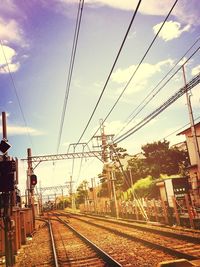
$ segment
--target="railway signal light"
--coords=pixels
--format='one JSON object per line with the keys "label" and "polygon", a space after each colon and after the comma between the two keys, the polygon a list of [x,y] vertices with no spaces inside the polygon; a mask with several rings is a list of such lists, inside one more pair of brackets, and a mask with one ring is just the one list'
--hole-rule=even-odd
{"label": "railway signal light", "polygon": [[33,173],[30,177],[30,184],[31,186],[35,186],[37,183],[37,176],[34,174]]}
{"label": "railway signal light", "polygon": [[14,160],[8,160],[10,161],[2,160],[4,161],[0,161],[0,192],[7,192],[12,191],[14,190],[14,186],[15,182],[14,183],[15,178],[16,164]]}

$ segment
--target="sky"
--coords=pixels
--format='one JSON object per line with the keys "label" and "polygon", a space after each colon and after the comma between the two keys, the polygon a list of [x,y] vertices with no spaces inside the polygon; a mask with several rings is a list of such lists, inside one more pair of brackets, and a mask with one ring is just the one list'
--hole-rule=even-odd
{"label": "sky", "polygon": [[[68,76],[79,1],[71,0],[1,0],[0,17],[0,110],[7,113],[7,123],[8,141],[12,146],[9,151],[9,155],[20,159],[19,188],[25,188],[27,164],[24,160],[27,156],[27,148],[31,148],[33,156],[51,154],[56,154]],[[115,60],[137,5],[138,1],[134,0],[85,0],[83,10],[71,82],[58,153],[77,152],[83,146],[77,146],[75,151],[70,145],[77,142],[84,130],[102,91]],[[135,125],[161,105],[184,85],[182,69],[153,97],[152,91],[173,67],[174,68],[165,81],[185,62],[200,45],[199,37],[200,27],[200,0],[179,0],[148,53],[117,104],[105,122],[105,133],[119,135]],[[143,0],[136,15],[122,50],[100,101],[92,119],[80,142],[88,142],[99,127],[100,119],[104,120],[128,82],[148,48],[173,4],[173,0]],[[173,132],[189,123],[189,117],[185,94],[183,96],[137,132],[117,145],[125,148],[130,155],[140,153],[142,145],[167,138],[171,145],[184,141],[184,136],[178,136]],[[34,170],[41,187],[57,185],[66,185],[72,174],[74,183],[74,188],[84,179],[90,180],[102,171],[102,162],[95,158],[91,159],[55,161],[56,162],[41,162]],[[185,65],[186,80],[189,81],[200,72],[199,50]],[[199,117],[200,103],[199,84],[191,90],[191,100],[194,118]],[[127,121],[133,116],[144,99],[148,96],[153,99],[131,121],[128,126],[121,131]],[[93,151],[92,142],[89,142],[90,149]],[[183,60],[174,66],[183,56]],[[163,82],[157,88],[162,86]]]}

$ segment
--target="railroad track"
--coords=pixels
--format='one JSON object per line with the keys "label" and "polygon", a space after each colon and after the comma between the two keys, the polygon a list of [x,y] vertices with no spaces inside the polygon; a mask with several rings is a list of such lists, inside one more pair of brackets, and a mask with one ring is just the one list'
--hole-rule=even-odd
{"label": "railroad track", "polygon": [[110,221],[103,219],[91,218],[93,217],[87,218],[71,215],[75,219],[83,222],[92,226],[109,231],[116,234],[116,235],[125,237],[125,238],[133,240],[141,243],[153,248],[157,250],[161,250],[165,252],[178,258],[184,258],[190,260],[195,260],[200,258],[200,238],[198,237],[186,235],[181,235],[174,232],[159,230],[155,228],[135,225],[131,225],[126,223],[122,223]]}
{"label": "railroad track", "polygon": [[[80,217],[94,218],[94,219],[105,222],[109,221],[114,223],[118,225],[127,226],[134,229],[143,230],[147,232],[158,233],[164,236],[170,237],[174,237],[178,239],[199,244],[200,242],[200,231],[198,230],[179,228],[175,228],[163,225],[159,226],[159,224],[152,224],[151,222],[141,223],[143,222],[138,222],[123,220],[118,220],[113,218],[107,217],[109,218],[90,215],[86,215],[80,214]],[[61,215],[70,217],[71,216],[79,216],[79,214],[64,213],[60,213]]]}
{"label": "railroad track", "polygon": [[96,245],[88,239],[76,231],[73,227],[69,226],[67,222],[59,218],[53,220],[49,219],[49,226],[52,244],[53,256],[52,266],[60,267],[61,266],[93,266],[97,267],[108,266],[118,267],[122,265],[115,260]]}
{"label": "railroad track", "polygon": [[[159,263],[164,260],[175,260],[174,256],[167,254],[161,251],[156,250],[153,248],[145,246],[140,242],[134,241],[131,239],[118,234],[105,228],[106,227],[101,227],[89,224],[73,218],[66,217],[68,224],[74,228],[79,232],[86,236],[91,240],[92,240],[100,247],[110,255],[123,266],[144,267],[149,267],[158,266]],[[62,219],[65,216],[62,214]]]}

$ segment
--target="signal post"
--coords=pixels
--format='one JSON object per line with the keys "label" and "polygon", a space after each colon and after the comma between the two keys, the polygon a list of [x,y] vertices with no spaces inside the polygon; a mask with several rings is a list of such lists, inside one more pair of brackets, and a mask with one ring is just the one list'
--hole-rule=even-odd
{"label": "signal post", "polygon": [[28,201],[28,206],[31,207],[32,211],[33,221],[33,229],[35,229],[35,214],[34,197],[34,188],[37,183],[37,177],[34,173],[33,170],[31,156],[32,158],[32,153],[31,148],[28,148],[27,151],[28,164],[27,177]]}
{"label": "signal post", "polygon": [[0,143],[0,150],[3,154],[0,158],[0,195],[3,212],[2,217],[4,225],[4,233],[5,249],[5,253],[6,267],[14,266],[14,257],[12,240],[13,238],[13,220],[11,220],[12,211],[12,207],[14,204],[14,194],[16,179],[16,164],[15,160],[8,156],[7,150],[12,146],[8,142],[7,138],[6,117],[6,113],[2,111],[2,126],[3,138]]}

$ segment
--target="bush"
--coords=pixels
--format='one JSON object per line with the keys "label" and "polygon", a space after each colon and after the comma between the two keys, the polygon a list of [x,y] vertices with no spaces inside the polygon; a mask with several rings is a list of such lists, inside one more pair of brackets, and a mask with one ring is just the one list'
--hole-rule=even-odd
{"label": "bush", "polygon": [[152,176],[148,176],[139,180],[133,185],[133,189],[139,198],[140,197],[144,197],[157,198],[159,195],[159,190],[157,186],[156,185],[156,180],[151,177]]}

